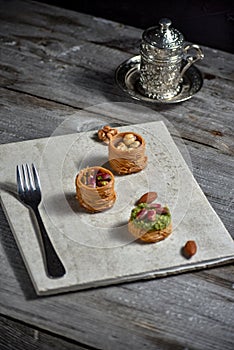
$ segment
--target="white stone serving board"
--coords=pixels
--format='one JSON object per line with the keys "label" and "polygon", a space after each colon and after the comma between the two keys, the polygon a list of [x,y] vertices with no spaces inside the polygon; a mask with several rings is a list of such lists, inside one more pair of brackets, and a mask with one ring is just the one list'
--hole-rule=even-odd
{"label": "white stone serving board", "polygon": [[[94,287],[147,278],[152,278],[225,263],[234,259],[234,247],[233,240],[212,208],[198,185],[163,122],[158,121],[152,123],[132,125],[119,128],[119,131],[133,131],[142,135],[145,139],[147,147],[148,167],[139,173],[125,176],[116,176],[117,201],[112,209],[98,214],[90,214],[81,209],[75,197],[75,177],[81,168],[94,165],[107,166],[108,149],[106,145],[96,140],[93,131],[2,145],[0,151],[1,162],[0,167],[1,199],[4,210],[32,281],[38,295],[51,294]],[[62,279],[51,279],[46,276],[41,252],[32,218],[27,208],[19,202],[16,195],[15,172],[16,164],[27,163],[35,163],[39,171],[42,187],[43,201],[40,207],[41,214],[53,244],[66,267],[67,273]],[[157,201],[170,207],[173,220],[173,233],[167,239],[156,244],[143,244],[134,240],[127,230],[127,222],[132,208],[139,197],[150,190],[158,192]],[[191,239],[196,241],[198,248],[197,254],[188,260],[183,257],[181,250],[186,241]]]}

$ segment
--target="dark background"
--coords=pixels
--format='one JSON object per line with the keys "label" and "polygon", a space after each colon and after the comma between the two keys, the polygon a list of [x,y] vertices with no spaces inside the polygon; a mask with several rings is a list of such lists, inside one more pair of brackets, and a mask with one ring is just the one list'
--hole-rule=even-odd
{"label": "dark background", "polygon": [[208,0],[204,1],[200,0],[176,0],[172,1],[168,0],[112,0],[75,0],[71,1],[57,0],[39,0],[39,2],[43,2],[57,6],[77,11],[112,20],[129,25],[144,29],[158,24],[159,19],[163,17],[167,17],[171,19],[174,27],[181,31],[184,35],[186,40],[195,43],[234,53],[234,0]]}

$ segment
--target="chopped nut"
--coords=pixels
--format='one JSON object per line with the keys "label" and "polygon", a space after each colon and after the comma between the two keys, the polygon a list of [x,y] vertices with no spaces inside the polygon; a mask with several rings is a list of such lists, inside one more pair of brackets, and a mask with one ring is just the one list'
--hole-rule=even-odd
{"label": "chopped nut", "polygon": [[135,141],[129,145],[129,148],[137,148],[142,144],[140,142],[136,140],[137,141]]}
{"label": "chopped nut", "polygon": [[123,142],[126,143],[124,144],[128,146],[132,144],[136,139],[135,135],[131,134],[126,134],[123,139]]}
{"label": "chopped nut", "polygon": [[99,130],[98,131],[98,137],[101,141],[102,140],[106,139],[106,133],[101,129]]}
{"label": "chopped nut", "polygon": [[125,151],[128,149],[126,145],[122,142],[120,142],[118,143],[116,148],[120,150]]}
{"label": "chopped nut", "polygon": [[104,126],[102,130],[105,132],[109,132],[111,129],[112,128],[108,125]]}
{"label": "chopped nut", "polygon": [[112,128],[108,133],[112,135],[113,136],[115,136],[118,132],[118,130],[114,128]]}
{"label": "chopped nut", "polygon": [[126,134],[124,136],[124,141],[129,139],[134,138],[135,139],[136,138],[134,134],[130,133]]}

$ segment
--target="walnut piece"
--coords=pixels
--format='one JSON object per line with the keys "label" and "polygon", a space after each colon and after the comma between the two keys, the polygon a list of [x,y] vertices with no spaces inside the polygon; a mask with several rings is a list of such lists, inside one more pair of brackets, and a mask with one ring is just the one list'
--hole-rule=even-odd
{"label": "walnut piece", "polygon": [[103,129],[98,130],[98,138],[102,141],[108,144],[111,138],[117,134],[118,132],[119,131],[115,128],[112,128],[108,125],[107,125],[102,128]]}

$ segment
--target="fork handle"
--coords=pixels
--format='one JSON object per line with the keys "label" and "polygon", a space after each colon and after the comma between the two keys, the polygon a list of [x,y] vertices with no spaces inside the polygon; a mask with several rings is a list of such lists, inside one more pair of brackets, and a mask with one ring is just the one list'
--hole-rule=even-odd
{"label": "fork handle", "polygon": [[66,272],[65,268],[63,264],[57,254],[51,242],[46,230],[43,222],[41,216],[37,207],[34,207],[33,210],[39,226],[44,253],[45,261],[46,265],[47,273],[50,278],[58,278],[63,276]]}

